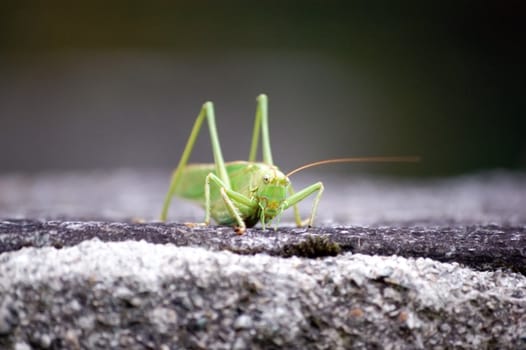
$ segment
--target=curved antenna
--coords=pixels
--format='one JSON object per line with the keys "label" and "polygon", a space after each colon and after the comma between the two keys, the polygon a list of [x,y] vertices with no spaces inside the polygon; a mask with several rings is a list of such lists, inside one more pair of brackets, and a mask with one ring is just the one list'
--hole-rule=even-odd
{"label": "curved antenna", "polygon": [[361,162],[364,163],[368,163],[377,162],[375,163],[384,162],[416,162],[420,161],[420,156],[393,156],[391,157],[361,157],[341,158],[337,158],[318,161],[306,164],[295,169],[286,174],[287,177],[305,169],[313,167],[327,164],[340,163],[357,163]]}

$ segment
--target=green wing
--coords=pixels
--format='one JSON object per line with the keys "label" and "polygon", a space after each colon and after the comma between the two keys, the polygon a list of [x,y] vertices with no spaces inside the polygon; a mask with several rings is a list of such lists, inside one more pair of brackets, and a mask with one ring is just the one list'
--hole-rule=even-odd
{"label": "green wing", "polygon": [[[214,164],[193,164],[186,166],[182,173],[181,179],[175,191],[175,193],[178,197],[193,201],[203,205],[205,200],[205,184],[206,176],[210,173],[216,173]],[[249,196],[249,187],[251,180],[253,171],[250,163],[244,161],[226,162],[226,169],[230,179],[233,190]],[[211,188],[211,202],[219,198],[219,190]]]}

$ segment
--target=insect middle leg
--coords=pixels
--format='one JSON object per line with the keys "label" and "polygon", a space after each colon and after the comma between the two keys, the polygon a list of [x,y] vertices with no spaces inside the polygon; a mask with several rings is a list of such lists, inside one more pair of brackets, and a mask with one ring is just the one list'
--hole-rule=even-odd
{"label": "insect middle leg", "polygon": [[220,225],[225,221],[229,221],[230,218],[234,218],[237,224],[236,231],[239,234],[243,234],[246,229],[246,225],[243,219],[255,210],[253,209],[257,206],[257,202],[254,201],[240,193],[227,188],[220,178],[214,174],[211,173],[207,175],[205,183],[205,222],[206,226],[210,223],[210,219],[212,207],[212,201],[221,200],[217,198],[211,198],[211,186],[216,186],[219,188],[219,192],[227,208],[229,216],[221,217],[217,217],[216,219]]}
{"label": "insect middle leg", "polygon": [[298,192],[293,194],[289,197],[287,199],[284,206],[284,211],[294,205],[295,211],[296,223],[301,227],[301,220],[299,217],[299,211],[297,211],[296,206],[298,203],[315,192],[318,192],[314,201],[312,209],[310,218],[308,221],[308,225],[310,228],[313,224],[314,219],[320,199],[324,189],[322,182],[318,182],[309,186]]}

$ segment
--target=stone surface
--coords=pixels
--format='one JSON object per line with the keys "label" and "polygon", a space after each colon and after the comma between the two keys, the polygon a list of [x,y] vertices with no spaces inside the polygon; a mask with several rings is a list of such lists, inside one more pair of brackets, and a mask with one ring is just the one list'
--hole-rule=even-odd
{"label": "stone surface", "polygon": [[[0,349],[65,349],[280,348],[372,348],[405,349],[419,348],[526,349],[526,279],[525,275],[526,237],[526,175],[494,172],[447,179],[409,180],[357,176],[351,177],[333,176],[293,179],[297,189],[321,178],[327,190],[321,202],[316,227],[309,229],[292,228],[290,213],[284,217],[277,231],[254,228],[241,237],[228,227],[187,227],[181,222],[202,220],[203,210],[176,200],[169,216],[174,222],[163,224],[155,221],[160,210],[168,175],[160,172],[105,172],[0,176]],[[304,201],[301,210],[308,213],[311,201]]]}
{"label": "stone surface", "polygon": [[58,248],[74,245],[86,240],[97,238],[104,241],[144,240],[148,242],[161,244],[170,243],[180,246],[201,247],[216,251],[225,250],[246,255],[261,253],[284,257],[296,256],[312,258],[337,255],[344,252],[385,255],[396,255],[406,257],[427,257],[444,262],[458,262],[480,270],[509,269],[526,275],[526,226],[496,225],[400,226],[326,226],[310,228],[281,227],[275,230],[248,229],[244,236],[238,236],[231,227],[189,227],[183,224],[139,223],[83,221],[0,220],[0,253],[19,249],[23,247],[39,247],[52,246]]}
{"label": "stone surface", "polygon": [[414,259],[346,254],[322,259],[279,258],[266,255],[243,256],[227,252],[211,252],[205,249],[136,242],[104,243],[98,240],[91,240],[69,248],[28,248],[0,255],[0,292],[3,298],[0,308],[0,346],[11,349],[16,343],[38,348],[119,348],[134,349],[153,348],[259,348],[334,349],[374,347],[396,349],[419,348],[526,348],[526,278],[519,274],[500,272],[476,272],[457,264],[439,263],[430,259]]}

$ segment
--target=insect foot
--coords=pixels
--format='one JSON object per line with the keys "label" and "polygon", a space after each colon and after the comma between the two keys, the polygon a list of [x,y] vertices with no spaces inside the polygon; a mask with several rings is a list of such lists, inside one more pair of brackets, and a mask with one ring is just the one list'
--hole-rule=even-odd
{"label": "insect foot", "polygon": [[246,228],[244,227],[242,227],[236,226],[235,229],[236,234],[241,235],[242,235],[246,232]]}

